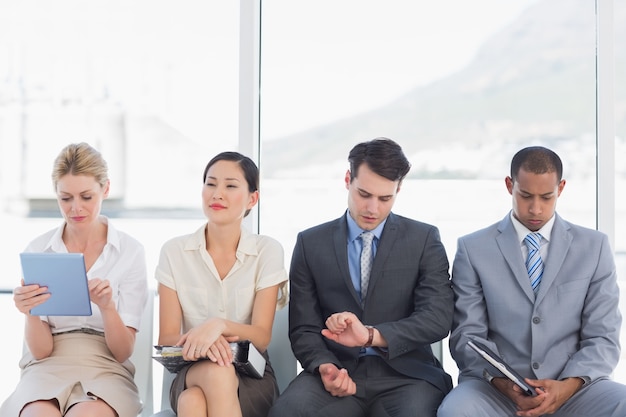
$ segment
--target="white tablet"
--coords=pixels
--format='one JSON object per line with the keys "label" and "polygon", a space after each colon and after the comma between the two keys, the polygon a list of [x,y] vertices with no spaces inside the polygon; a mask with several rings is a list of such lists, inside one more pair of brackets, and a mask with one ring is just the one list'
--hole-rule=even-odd
{"label": "white tablet", "polygon": [[48,292],[52,295],[46,302],[33,308],[30,313],[37,316],[88,316],[92,315],[85,264],[83,254],[79,253],[33,253],[20,253],[23,276],[25,284],[37,284],[48,287]]}

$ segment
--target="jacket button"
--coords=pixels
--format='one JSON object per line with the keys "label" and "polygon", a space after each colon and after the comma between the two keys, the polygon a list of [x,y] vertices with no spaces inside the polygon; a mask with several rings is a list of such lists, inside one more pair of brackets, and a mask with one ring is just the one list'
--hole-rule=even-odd
{"label": "jacket button", "polygon": [[532,365],[533,369],[539,369],[540,365],[539,363],[535,362],[534,361]]}
{"label": "jacket button", "polygon": [[539,324],[541,321],[540,317],[535,316],[534,318],[533,316],[532,322],[535,324]]}

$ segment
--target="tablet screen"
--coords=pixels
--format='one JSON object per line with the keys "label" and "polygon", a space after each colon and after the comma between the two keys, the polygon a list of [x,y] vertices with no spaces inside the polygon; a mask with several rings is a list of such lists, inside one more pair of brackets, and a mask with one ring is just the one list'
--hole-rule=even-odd
{"label": "tablet screen", "polygon": [[79,253],[21,253],[20,256],[24,280],[25,284],[37,284],[48,287],[48,292],[52,295],[46,302],[33,308],[30,313],[37,316],[88,316],[92,315],[85,264],[83,254]]}

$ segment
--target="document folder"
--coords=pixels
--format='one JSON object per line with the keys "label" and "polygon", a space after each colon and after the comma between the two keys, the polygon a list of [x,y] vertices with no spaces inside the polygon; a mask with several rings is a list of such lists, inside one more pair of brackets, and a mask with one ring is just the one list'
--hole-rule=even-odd
{"label": "document folder", "polygon": [[[265,369],[266,361],[262,354],[258,351],[254,345],[248,341],[240,341],[229,343],[233,353],[233,364],[240,373],[259,379],[263,378]],[[187,361],[182,358],[182,346],[167,346],[155,345],[156,355],[152,357],[163,365],[169,372],[176,373],[188,364],[195,363],[195,361]],[[201,358],[198,360],[206,360],[209,358]]]}

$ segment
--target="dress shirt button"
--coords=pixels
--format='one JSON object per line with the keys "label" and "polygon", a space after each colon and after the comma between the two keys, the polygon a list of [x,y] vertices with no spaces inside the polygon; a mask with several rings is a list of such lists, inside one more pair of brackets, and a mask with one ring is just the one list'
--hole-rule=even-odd
{"label": "dress shirt button", "polygon": [[541,321],[540,317],[535,316],[534,318],[533,316],[532,322],[535,324],[539,324]]}
{"label": "dress shirt button", "polygon": [[539,369],[540,365],[539,363],[535,362],[534,361],[532,365],[533,369]]}

